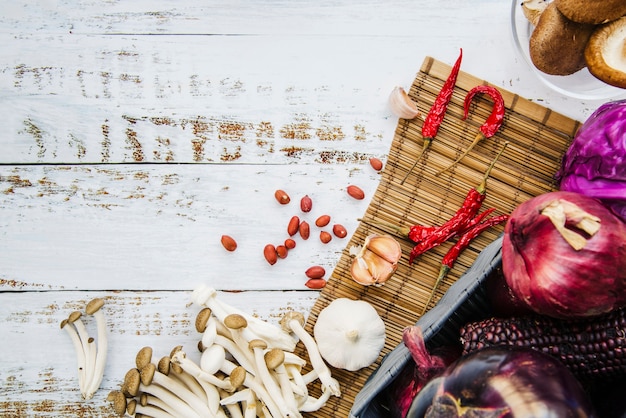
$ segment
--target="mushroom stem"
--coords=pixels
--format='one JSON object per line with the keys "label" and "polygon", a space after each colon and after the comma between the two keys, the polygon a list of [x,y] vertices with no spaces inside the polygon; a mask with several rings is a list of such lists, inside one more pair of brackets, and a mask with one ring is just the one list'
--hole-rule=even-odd
{"label": "mushroom stem", "polygon": [[78,311],[73,311],[68,318],[68,322],[74,326],[78,335],[79,339],[81,343],[85,358],[85,363],[83,387],[81,389],[83,399],[86,399],[86,391],[93,374],[92,364],[93,366],[92,353],[89,346],[89,336],[86,328],[81,318],[82,314]]}
{"label": "mushroom stem", "polygon": [[272,377],[276,377],[281,394],[289,410],[293,411],[296,416],[301,417],[301,415],[298,411],[298,403],[296,399],[296,394],[301,397],[305,395],[297,385],[293,385],[287,372],[285,366],[285,353],[279,349],[271,349],[265,353],[264,360],[270,373],[273,371]]}
{"label": "mushroom stem", "polygon": [[255,368],[253,366],[254,362],[253,358],[248,350],[244,351],[230,339],[222,336],[223,335],[218,335],[215,340],[215,344],[217,344],[225,348],[234,358],[237,362],[247,370],[252,370]]}
{"label": "mushroom stem", "polygon": [[[256,395],[268,408],[271,412],[270,417],[281,417],[281,413],[277,405],[271,397],[259,378],[246,370],[244,374],[243,386],[244,386],[252,390]],[[224,366],[224,372],[232,375],[237,367],[240,367],[226,359]],[[257,372],[253,369],[255,374]]]}
{"label": "mushroom stem", "polygon": [[104,300],[100,298],[95,298],[88,303],[86,307],[86,313],[93,316],[95,318],[97,327],[97,348],[93,376],[86,390],[86,399],[91,399],[100,386],[103,378],[106,363],[108,347],[106,320],[102,311],[102,307],[104,304]]}
{"label": "mushroom stem", "polygon": [[64,319],[60,324],[60,328],[65,330],[69,336],[73,344],[76,353],[78,374],[79,386],[82,396],[85,392],[85,353],[79,336],[76,330],[69,323],[68,319]]}
{"label": "mushroom stem", "polygon": [[268,345],[262,340],[257,339],[250,341],[249,348],[254,352],[257,376],[265,387],[268,393],[278,407],[283,417],[295,417],[298,415],[297,411],[292,411],[283,397],[280,387],[278,385],[271,375],[265,361],[264,352]]}
{"label": "mushroom stem", "polygon": [[169,413],[157,407],[150,405],[142,405],[133,399],[128,401],[126,411],[131,416],[137,416],[142,415],[148,416],[154,418],[176,418],[176,416]]}
{"label": "mushroom stem", "polygon": [[324,406],[329,399],[332,393],[330,389],[326,389],[322,391],[322,395],[318,398],[311,397],[309,396],[306,400],[300,407],[300,411],[305,412],[313,412],[318,410]]}
{"label": "mushroom stem", "polygon": [[167,389],[184,401],[201,416],[211,415],[209,409],[205,402],[199,398],[191,391],[180,382],[157,371],[155,365],[151,363],[142,368],[140,372],[141,382],[146,385],[153,383]]}
{"label": "mushroom stem", "polygon": [[294,394],[295,393],[302,398],[306,399],[308,395],[308,390],[306,382],[305,382],[301,373],[301,368],[295,365],[291,364],[285,364],[285,368],[288,375],[293,382],[298,388],[298,391],[294,390]]}
{"label": "mushroom stem", "polygon": [[337,397],[341,397],[341,391],[337,380],[332,378],[330,370],[326,365],[322,358],[316,343],[312,336],[303,328],[304,322],[304,317],[301,313],[292,311],[286,314],[281,321],[281,324],[285,330],[293,332],[303,343],[308,353],[311,364],[322,384],[322,387],[330,389],[332,394]]}
{"label": "mushroom stem", "polygon": [[139,403],[143,406],[151,405],[160,409],[168,413],[173,416],[177,416],[180,414],[172,408],[172,406],[163,401],[163,400],[148,393],[142,393],[139,398]]}
{"label": "mushroom stem", "polygon": [[188,404],[166,388],[153,384],[143,384],[141,380],[140,370],[132,368],[127,372],[122,387],[122,391],[133,397],[139,395],[141,392],[148,393],[160,399],[169,405],[178,412],[179,416],[187,418],[200,418],[202,414],[199,414]]}
{"label": "mushroom stem", "polygon": [[240,404],[241,400],[236,401],[231,403],[230,402],[222,403],[223,400],[228,398],[230,394],[223,390],[219,389],[218,391],[220,398],[220,405],[224,406],[228,412],[231,418],[244,418],[243,415]]}
{"label": "mushroom stem", "polygon": [[199,381],[204,381],[232,393],[235,389],[228,378],[223,380],[202,370],[199,365],[198,365],[187,357],[185,352],[181,350],[175,353],[172,357],[172,362],[181,366],[183,370],[184,370]]}

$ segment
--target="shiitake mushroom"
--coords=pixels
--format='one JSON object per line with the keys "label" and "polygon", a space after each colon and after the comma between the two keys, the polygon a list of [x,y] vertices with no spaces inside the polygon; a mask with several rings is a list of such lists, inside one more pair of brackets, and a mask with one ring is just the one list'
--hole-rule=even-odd
{"label": "shiitake mushroom", "polygon": [[562,14],[572,21],[580,23],[593,24],[603,24],[614,20],[626,15],[626,1],[622,0],[553,0],[556,6]]}
{"label": "shiitake mushroom", "polygon": [[592,34],[585,50],[585,58],[589,72],[597,78],[610,85],[621,88],[626,88],[626,16],[621,18],[597,27]]}
{"label": "shiitake mushroom", "polygon": [[562,14],[556,6],[555,2],[551,2],[541,14],[536,26],[531,35],[529,47],[530,58],[537,69],[547,74],[554,75],[570,75],[580,70],[586,66],[584,52],[588,41],[596,25],[575,22],[571,21]]}

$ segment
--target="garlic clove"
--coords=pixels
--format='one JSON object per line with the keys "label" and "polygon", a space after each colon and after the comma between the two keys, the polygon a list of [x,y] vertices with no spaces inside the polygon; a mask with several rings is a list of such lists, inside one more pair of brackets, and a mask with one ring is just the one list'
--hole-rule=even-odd
{"label": "garlic clove", "polygon": [[366,286],[373,285],[382,285],[394,274],[397,268],[397,263],[391,263],[371,251],[367,250],[354,259],[351,269],[351,274],[354,280],[358,283]]}
{"label": "garlic clove", "polygon": [[392,91],[388,100],[391,111],[397,116],[404,119],[413,119],[420,114],[417,105],[408,95],[404,88],[397,86]]}
{"label": "garlic clove", "polygon": [[374,234],[367,237],[366,240],[365,247],[370,251],[392,264],[398,263],[402,255],[402,250],[400,245],[396,239],[389,235],[378,235]]}

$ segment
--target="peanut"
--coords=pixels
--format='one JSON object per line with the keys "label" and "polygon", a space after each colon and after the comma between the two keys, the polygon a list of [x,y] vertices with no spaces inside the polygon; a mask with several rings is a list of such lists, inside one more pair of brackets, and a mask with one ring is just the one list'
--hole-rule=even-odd
{"label": "peanut", "polygon": [[224,248],[228,251],[235,251],[237,247],[237,244],[235,240],[231,237],[227,235],[222,235],[221,238],[221,243]]}
{"label": "peanut", "polygon": [[329,224],[331,217],[328,215],[322,215],[316,219],[315,224],[318,227],[323,227]]}
{"label": "peanut", "polygon": [[307,195],[306,195],[301,199],[300,204],[301,210],[306,213],[311,211],[312,207],[312,199]]}
{"label": "peanut", "polygon": [[294,235],[298,232],[300,224],[300,220],[298,216],[294,215],[290,220],[287,227],[287,231],[290,237]]}
{"label": "peanut", "polygon": [[345,238],[347,235],[347,231],[345,227],[343,225],[339,224],[335,224],[333,227],[333,234],[339,238]]}
{"label": "peanut", "polygon": [[329,232],[325,231],[321,231],[320,234],[320,241],[325,244],[330,242],[332,240],[332,236]]}
{"label": "peanut", "polygon": [[361,200],[364,199],[365,195],[363,190],[357,186],[353,185],[349,185],[347,188],[347,193],[352,197],[357,200]]}
{"label": "peanut", "polygon": [[296,243],[294,239],[289,238],[285,240],[284,245],[288,250],[292,249],[296,247]]}
{"label": "peanut", "polygon": [[305,286],[311,289],[318,290],[324,288],[326,284],[327,283],[325,279],[309,279],[305,284]]}
{"label": "peanut", "polygon": [[278,257],[282,259],[286,258],[288,253],[288,250],[286,246],[284,245],[280,245],[276,246],[276,252]]}
{"label": "peanut", "polygon": [[284,191],[280,189],[276,190],[274,195],[276,199],[281,205],[285,205],[289,203],[290,203],[290,196]]}
{"label": "peanut", "polygon": [[264,248],[263,252],[266,260],[270,265],[274,265],[277,261],[277,252],[275,246],[272,244],[267,244]]}
{"label": "peanut", "polygon": [[375,157],[373,157],[369,159],[369,162],[371,166],[374,170],[379,171],[383,168],[383,164],[381,160]]}
{"label": "peanut", "polygon": [[324,277],[325,273],[326,273],[324,268],[321,266],[317,265],[315,266],[309,267],[305,272],[306,276],[311,279],[318,279]]}
{"label": "peanut", "polygon": [[309,238],[310,234],[310,226],[307,221],[302,221],[299,226],[299,233],[302,239],[306,240]]}

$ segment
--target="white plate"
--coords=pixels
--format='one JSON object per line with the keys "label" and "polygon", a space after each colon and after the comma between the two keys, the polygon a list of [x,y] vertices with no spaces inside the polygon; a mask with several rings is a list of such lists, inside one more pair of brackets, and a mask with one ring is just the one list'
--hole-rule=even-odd
{"label": "white plate", "polygon": [[519,54],[529,66],[538,78],[546,85],[552,89],[564,95],[575,98],[586,100],[605,100],[615,98],[621,96],[626,96],[626,90],[611,86],[603,82],[596,78],[585,68],[571,75],[565,76],[557,76],[545,74],[537,69],[531,61],[529,51],[529,41],[533,28],[533,26],[524,15],[521,5],[521,0],[512,0],[511,17],[511,26],[514,45]]}

